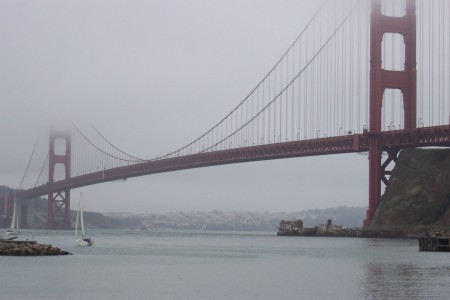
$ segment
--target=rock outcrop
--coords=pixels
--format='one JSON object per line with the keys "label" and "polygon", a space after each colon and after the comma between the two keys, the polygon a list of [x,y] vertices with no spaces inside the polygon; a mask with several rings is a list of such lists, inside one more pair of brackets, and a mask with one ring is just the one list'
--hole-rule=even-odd
{"label": "rock outcrop", "polygon": [[377,208],[372,222],[371,227],[395,228],[443,227],[450,227],[450,149],[403,149],[399,155],[398,159],[390,177],[389,182]]}
{"label": "rock outcrop", "polygon": [[51,245],[45,244],[40,244],[34,241],[22,241],[4,240],[0,240],[0,255],[9,256],[44,256],[65,255],[72,254]]}

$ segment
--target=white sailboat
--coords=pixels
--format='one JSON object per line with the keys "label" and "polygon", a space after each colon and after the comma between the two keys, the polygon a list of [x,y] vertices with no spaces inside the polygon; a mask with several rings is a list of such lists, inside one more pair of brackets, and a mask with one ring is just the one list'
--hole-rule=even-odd
{"label": "white sailboat", "polygon": [[[75,234],[76,242],[78,246],[91,246],[94,244],[94,240],[91,238],[86,237],[84,227],[84,223],[82,205],[81,206],[82,198],[82,194],[80,194],[79,209],[77,213],[76,219],[75,230]],[[80,219],[81,232],[81,236],[78,236],[78,226],[79,221]]]}
{"label": "white sailboat", "polygon": [[18,235],[19,223],[19,219],[17,215],[16,217],[17,212],[16,214],[16,195],[14,195],[13,214],[11,222],[10,228],[6,230],[5,234],[8,235]]}

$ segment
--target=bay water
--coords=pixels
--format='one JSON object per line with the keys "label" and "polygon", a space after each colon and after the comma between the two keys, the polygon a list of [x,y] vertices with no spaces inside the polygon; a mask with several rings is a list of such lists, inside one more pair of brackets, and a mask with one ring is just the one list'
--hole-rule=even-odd
{"label": "bay water", "polygon": [[37,230],[22,233],[21,238],[35,239],[39,243],[51,244],[73,254],[66,256],[40,257],[0,257],[0,299],[214,299],[448,299],[450,292],[450,253],[419,252],[417,240],[397,239],[311,237],[277,237],[275,232],[260,232],[157,231],[143,230],[128,231],[110,230],[89,231],[96,244],[92,247],[77,247],[72,231],[55,231]]}

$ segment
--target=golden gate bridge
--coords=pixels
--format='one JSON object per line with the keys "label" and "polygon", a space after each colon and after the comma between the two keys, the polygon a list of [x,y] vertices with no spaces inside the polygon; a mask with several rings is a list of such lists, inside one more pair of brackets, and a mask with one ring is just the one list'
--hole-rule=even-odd
{"label": "golden gate bridge", "polygon": [[0,196],[0,206],[13,202],[15,197],[25,200],[41,196],[48,196],[48,223],[70,225],[70,191],[75,188],[117,180],[166,172],[219,165],[288,158],[361,152],[369,152],[369,204],[365,226],[369,225],[375,209],[381,197],[382,185],[387,185],[391,167],[401,149],[412,147],[450,146],[450,73],[450,3],[443,1],[417,0],[373,0],[349,1],[350,5],[342,5],[341,1],[325,1],[295,40],[258,84],[223,118],[193,141],[169,153],[151,158],[139,158],[120,149],[95,128],[85,131],[74,125],[64,129],[52,128],[45,157],[29,159],[40,161],[34,171],[29,166],[16,193]]}

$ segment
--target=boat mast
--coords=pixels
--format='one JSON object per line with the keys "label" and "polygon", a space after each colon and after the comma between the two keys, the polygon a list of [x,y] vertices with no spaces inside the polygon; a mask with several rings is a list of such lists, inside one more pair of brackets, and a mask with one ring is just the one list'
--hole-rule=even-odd
{"label": "boat mast", "polygon": [[7,194],[5,190],[4,195],[5,202],[4,209],[4,215],[6,219],[7,216]]}
{"label": "boat mast", "polygon": [[82,206],[80,204],[80,211],[81,225],[82,237],[86,236],[85,235],[84,227],[83,212]]}
{"label": "boat mast", "polygon": [[13,210],[13,214],[10,227],[13,231],[16,221],[16,191],[14,194]]}
{"label": "boat mast", "polygon": [[78,227],[79,213],[80,212],[78,209],[76,217],[75,230],[75,237],[78,238],[77,231],[78,231]]}

